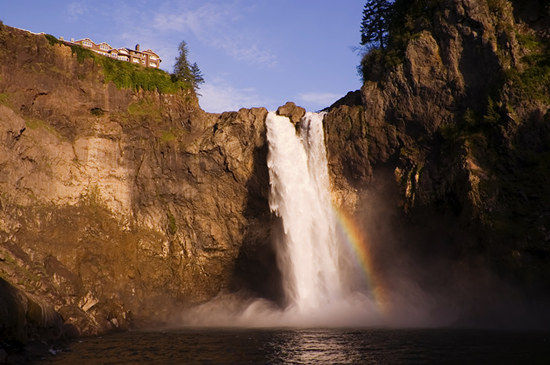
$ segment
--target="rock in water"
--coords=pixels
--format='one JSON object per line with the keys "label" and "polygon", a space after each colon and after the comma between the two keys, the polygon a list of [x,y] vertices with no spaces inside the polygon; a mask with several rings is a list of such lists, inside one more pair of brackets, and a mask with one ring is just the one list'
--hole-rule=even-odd
{"label": "rock in water", "polygon": [[296,105],[294,102],[288,102],[281,106],[277,109],[277,115],[288,117],[291,121],[294,124],[298,123],[303,116],[305,115],[305,109]]}

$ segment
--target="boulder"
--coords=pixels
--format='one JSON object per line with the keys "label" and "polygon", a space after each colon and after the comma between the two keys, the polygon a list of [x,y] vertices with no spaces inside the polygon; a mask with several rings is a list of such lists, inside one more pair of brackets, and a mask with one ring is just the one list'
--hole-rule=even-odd
{"label": "boulder", "polygon": [[295,124],[299,122],[301,118],[305,115],[306,110],[302,107],[296,106],[294,102],[288,102],[281,106],[277,109],[277,115],[285,116],[289,118],[292,123]]}

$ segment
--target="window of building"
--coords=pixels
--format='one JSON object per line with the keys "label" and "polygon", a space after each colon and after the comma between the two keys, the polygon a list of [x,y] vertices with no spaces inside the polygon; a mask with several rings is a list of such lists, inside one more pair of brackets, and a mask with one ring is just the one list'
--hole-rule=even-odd
{"label": "window of building", "polygon": [[93,47],[92,46],[91,42],[87,41],[83,41],[83,46],[89,47]]}
{"label": "window of building", "polygon": [[108,50],[109,48],[110,47],[105,44],[102,44],[100,47],[100,49],[104,50]]}

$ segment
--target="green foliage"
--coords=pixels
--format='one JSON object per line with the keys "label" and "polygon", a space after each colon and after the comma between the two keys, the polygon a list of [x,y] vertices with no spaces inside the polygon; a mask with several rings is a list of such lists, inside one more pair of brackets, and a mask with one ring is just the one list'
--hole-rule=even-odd
{"label": "green foliage", "polygon": [[550,105],[550,45],[542,42],[527,35],[527,42],[524,37],[523,41],[535,50],[521,59],[525,66],[522,71],[515,68],[508,70],[506,74],[508,81],[520,91],[530,98],[539,100]]}
{"label": "green foliage", "polygon": [[410,39],[414,38],[415,35],[425,30],[432,30],[433,26],[433,21],[436,19],[439,8],[441,2],[437,0],[396,0],[393,5],[389,26],[389,42],[392,48],[404,51]]}
{"label": "green foliage", "polygon": [[197,64],[198,63],[193,63],[191,66],[192,81],[195,89],[198,89],[200,84],[204,83],[204,80],[203,75]]}
{"label": "green foliage", "polygon": [[530,51],[533,51],[538,50],[542,48],[542,44],[537,38],[534,34],[530,33],[524,34],[520,33],[516,33],[516,38],[521,47]]}
{"label": "green foliage", "polygon": [[463,116],[463,120],[465,124],[468,128],[469,129],[475,128],[478,122],[479,118],[479,117],[472,109],[468,108],[467,108]]}
{"label": "green foliage", "polygon": [[179,44],[178,49],[179,53],[177,57],[176,56],[176,61],[174,67],[174,72],[173,74],[177,79],[191,81],[191,74],[190,67],[188,59],[187,60],[189,51],[187,45],[185,41],[183,41]]}
{"label": "green foliage", "polygon": [[177,93],[178,91],[192,87],[191,83],[180,80],[176,80],[169,74],[159,69],[142,67],[143,66],[98,55],[93,52],[78,45],[70,45],[72,53],[76,55],[78,62],[82,63],[86,59],[90,58],[97,64],[101,65],[105,78],[105,82],[112,82],[119,88],[129,88],[134,90],[138,90],[157,91],[161,93]]}
{"label": "green foliage", "polygon": [[[363,80],[376,79],[377,71],[390,69],[403,62],[406,47],[409,41],[420,34],[424,30],[432,30],[434,20],[438,15],[440,4],[441,2],[437,0],[394,0],[387,9],[385,24],[387,26],[386,47],[381,49],[376,49],[371,47],[363,57],[361,64],[358,68]],[[374,56],[369,54],[374,52]],[[374,73],[371,69],[375,69]]]}
{"label": "green foliage", "polygon": [[9,94],[7,93],[0,93],[0,104],[5,105],[9,105]]}
{"label": "green foliage", "polygon": [[492,135],[492,133],[503,120],[503,116],[508,109],[498,105],[491,97],[487,97],[483,113],[467,108],[457,123],[446,124],[441,126],[439,131],[444,140],[451,143],[460,143],[474,139],[484,139],[488,136]]}
{"label": "green foliage", "polygon": [[373,49],[363,55],[360,65],[358,67],[358,72],[363,81],[370,80],[378,80],[383,72],[383,71],[391,69],[398,65],[402,62],[402,53],[393,49]]}
{"label": "green foliage", "polygon": [[27,119],[25,122],[27,128],[32,130],[37,129],[45,125],[46,124],[42,121],[37,119]]}
{"label": "green foliage", "polygon": [[187,89],[191,87],[190,83],[180,80],[175,80],[167,73],[161,70],[153,68],[147,68],[127,62],[113,59],[107,57],[94,55],[97,62],[102,66],[106,82],[112,81],[118,88],[130,88],[136,90],[140,89],[145,90],[155,90],[161,93],[175,93],[183,89]]}
{"label": "green foliage", "polygon": [[146,99],[140,99],[140,100],[129,105],[128,109],[128,113],[132,116],[139,117],[144,117],[149,118],[153,120],[161,120],[161,111],[159,106],[153,101]]}
{"label": "green foliage", "polygon": [[194,63],[191,65],[188,59],[188,53],[189,53],[186,42],[182,41],[178,48],[179,54],[176,58],[176,62],[174,66],[173,80],[183,82],[192,85],[195,90],[198,89],[200,84],[204,83],[204,79],[201,71],[196,63]]}
{"label": "green foliage", "polygon": [[93,52],[78,45],[70,45],[71,50],[72,54],[75,54],[79,63],[83,63],[85,59],[90,58],[94,60],[95,56]]}
{"label": "green foliage", "polygon": [[25,120],[26,129],[27,128],[31,130],[39,129],[39,128],[43,129],[57,137],[59,139],[63,139],[62,135],[53,127],[48,123],[40,119],[34,118],[29,118]]}
{"label": "green foliage", "polygon": [[496,125],[502,119],[501,114],[497,106],[491,97],[489,97],[488,100],[486,108],[486,112],[483,116],[483,123],[487,125]]}
{"label": "green foliage", "polygon": [[177,138],[173,131],[169,130],[167,131],[163,131],[162,135],[161,136],[161,141],[164,142],[168,142],[176,140]]}
{"label": "green foliage", "polygon": [[45,37],[48,41],[50,45],[63,44],[62,42],[58,40],[55,36],[49,34],[45,34]]}
{"label": "green foliage", "polygon": [[370,46],[376,48],[385,48],[388,38],[388,28],[391,12],[392,3],[388,0],[368,0],[364,6],[363,11],[363,16],[361,26],[361,44]]}

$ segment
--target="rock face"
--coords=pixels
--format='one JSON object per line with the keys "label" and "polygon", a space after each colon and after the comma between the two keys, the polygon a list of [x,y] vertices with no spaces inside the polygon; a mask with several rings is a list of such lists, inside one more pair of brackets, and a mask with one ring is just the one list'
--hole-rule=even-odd
{"label": "rock face", "polygon": [[[437,280],[433,275],[419,283],[430,285],[437,282],[441,287],[452,280],[453,265],[472,265],[470,272],[480,267],[495,271],[500,279],[517,284],[525,291],[539,295],[550,292],[550,242],[549,187],[544,181],[550,180],[547,156],[550,150],[550,90],[548,80],[549,40],[540,23],[547,24],[547,17],[522,17],[526,10],[538,5],[506,1],[449,1],[437,2],[426,16],[430,22],[419,27],[402,50],[402,60],[390,68],[375,52],[366,58],[366,80],[361,90],[361,103],[351,93],[330,108],[325,119],[328,154],[337,202],[359,212],[365,209],[365,196],[377,186],[392,192],[382,204],[392,209],[384,224],[394,226],[380,240],[398,240],[399,250],[422,254],[426,257],[445,257],[452,263]],[[471,290],[472,286],[464,286],[461,290]]]}
{"label": "rock face", "polygon": [[[267,111],[262,108],[217,114],[208,114],[199,109],[196,97],[190,89],[174,94],[117,89],[112,83],[106,83],[101,68],[90,59],[81,60],[66,46],[51,43],[44,37],[5,27],[0,32],[0,48],[11,51],[0,53],[0,193],[0,273],[3,278],[41,305],[51,307],[82,334],[94,334],[152,320],[161,321],[174,305],[188,305],[206,300],[237,280],[234,267],[244,243],[261,248],[268,244],[270,215],[267,204],[268,189],[264,122]],[[23,338],[13,331],[13,339]]]}
{"label": "rock face", "polygon": [[[269,234],[274,219],[269,212],[264,107],[217,114],[204,113],[191,89],[171,94],[115,87],[98,63],[44,37],[3,26],[0,30],[0,277],[0,300],[19,318],[14,323],[0,306],[0,334],[9,341],[61,336],[57,331],[90,334],[163,320],[177,308],[207,300],[223,289],[247,289],[276,300],[281,286]],[[395,252],[410,252],[412,265],[428,267],[430,257],[440,258],[438,270],[418,275],[418,285],[479,293],[482,287],[452,286],[449,282],[483,282],[483,277],[471,267],[486,267],[530,293],[550,293],[550,222],[549,157],[550,135],[549,93],[547,67],[547,23],[532,8],[522,9],[519,2],[446,0],[437,3],[399,52],[398,63],[369,57],[365,85],[328,108],[324,122],[334,200],[340,207],[372,219],[362,222],[369,232],[378,271],[401,270],[409,261],[395,258]],[[297,123],[306,111],[290,101],[276,111]],[[49,336],[37,329],[50,327]],[[463,295],[458,304],[468,302]]]}
{"label": "rock face", "polygon": [[277,115],[288,117],[291,121],[294,124],[298,123],[305,114],[305,109],[301,107],[297,106],[296,106],[294,102],[288,102],[281,106],[277,109]]}

